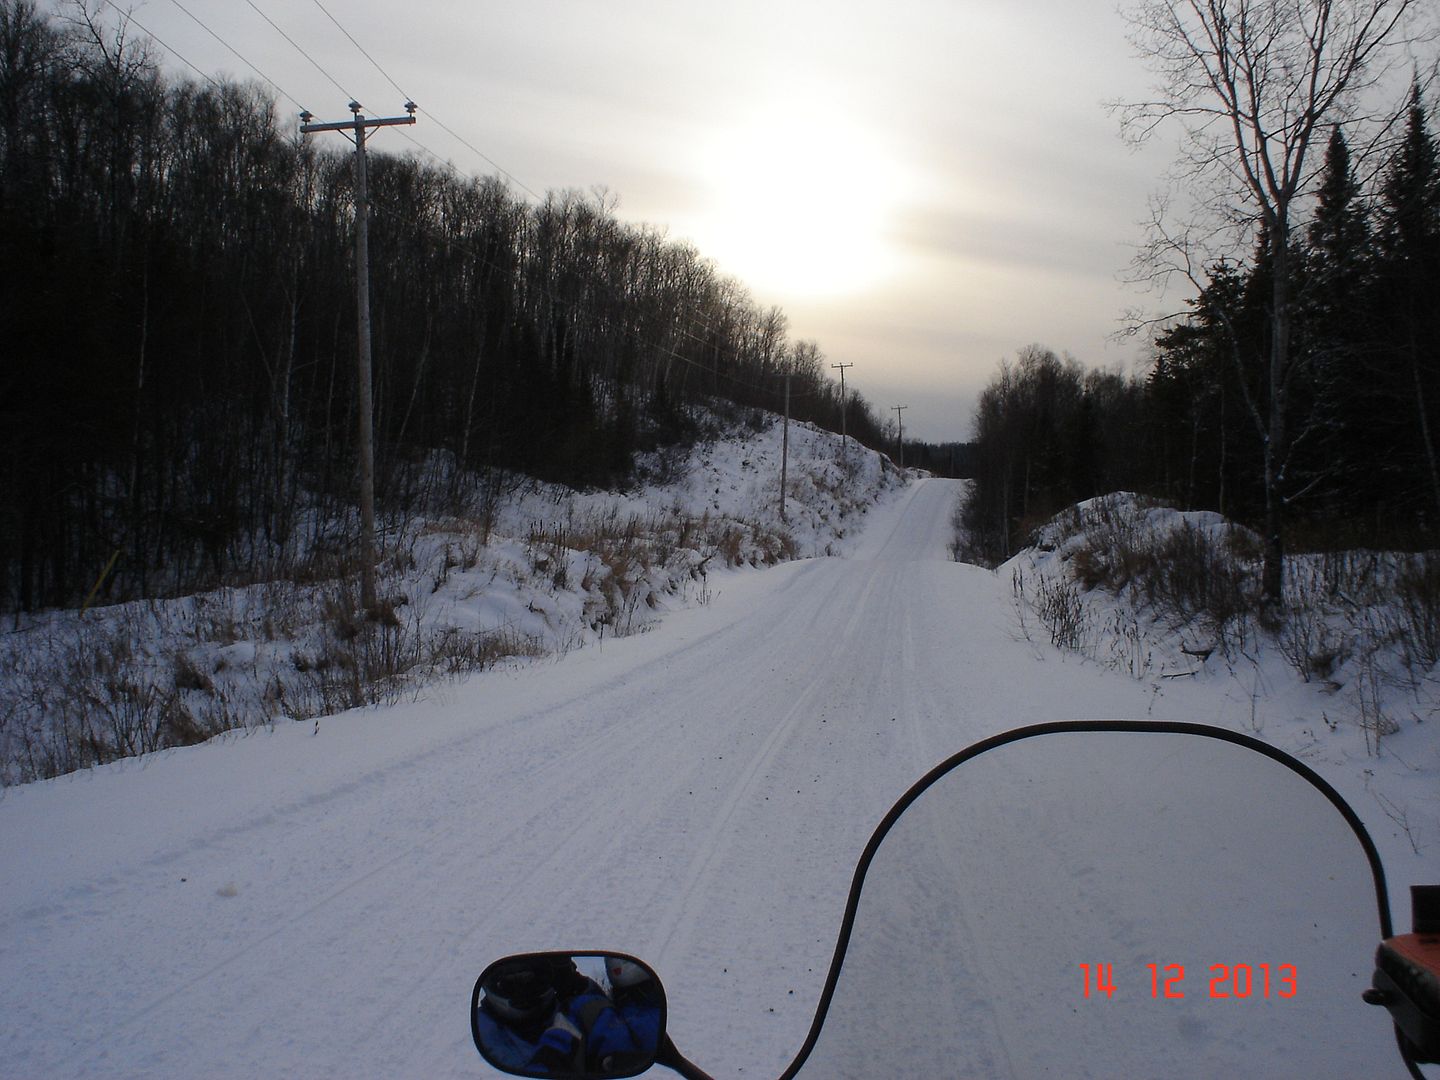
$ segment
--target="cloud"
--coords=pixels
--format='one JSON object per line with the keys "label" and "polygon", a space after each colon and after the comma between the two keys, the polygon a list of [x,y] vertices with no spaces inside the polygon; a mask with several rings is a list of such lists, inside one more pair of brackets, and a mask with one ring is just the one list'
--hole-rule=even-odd
{"label": "cloud", "polygon": [[[436,117],[532,191],[605,186],[620,198],[620,216],[695,238],[738,233],[716,189],[733,193],[751,181],[750,207],[773,196],[774,207],[752,210],[777,236],[774,274],[754,272],[747,284],[759,303],[784,306],[795,335],[814,339],[831,358],[855,362],[857,385],[874,376],[899,393],[913,386],[917,431],[931,402],[940,432],[939,403],[957,404],[990,376],[998,359],[1035,340],[1087,359],[1116,356],[1105,340],[1129,301],[1115,282],[1160,164],[1126,150],[1100,101],[1134,96],[1149,78],[1130,53],[1110,0],[871,0],[735,0],[707,5],[658,0],[556,0],[476,4],[471,0],[354,1],[336,14],[421,107],[421,122],[404,133],[465,171],[490,172],[493,167],[429,120]],[[344,113],[340,93],[244,4],[202,12],[208,23],[317,113]],[[817,251],[827,215],[840,237],[867,201],[884,204],[868,228],[887,245],[870,259],[885,272],[833,284],[835,296],[814,295],[820,275],[784,258],[786,227]],[[390,108],[397,90],[309,4],[271,13],[377,115]],[[237,62],[175,8],[151,4],[141,18],[204,70],[236,69]],[[774,160],[788,141],[824,166],[812,175],[791,161],[785,177],[766,175],[767,160],[744,163],[747,130]],[[728,256],[696,245],[725,272],[747,277],[738,249]],[[806,193],[823,187],[833,200],[819,216]],[[410,145],[389,134],[376,148],[403,153]]]}

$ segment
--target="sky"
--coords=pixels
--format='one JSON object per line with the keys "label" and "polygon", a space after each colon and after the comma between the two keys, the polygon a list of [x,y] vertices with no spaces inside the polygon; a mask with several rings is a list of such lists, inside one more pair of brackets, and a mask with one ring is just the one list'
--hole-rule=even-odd
{"label": "sky", "polygon": [[1003,361],[1034,342],[1093,366],[1129,370],[1144,357],[1143,343],[1117,337],[1128,312],[1150,301],[1123,277],[1168,160],[1163,147],[1128,148],[1104,102],[1142,96],[1151,79],[1125,40],[1125,26],[1109,0],[893,0],[885,5],[839,0],[645,0],[488,2],[484,0],[141,0],[131,8],[135,21],[159,41],[173,70],[252,78],[257,68],[279,88],[282,111],[298,102],[321,119],[344,119],[352,96],[373,116],[401,115],[407,96],[420,106],[416,127],[379,132],[373,150],[432,153],[468,173],[505,172],[527,200],[555,189],[607,189],[623,219],[664,227],[744,283],[759,304],[785,310],[793,338],[814,340],[885,419],[903,404],[906,435],[937,441],[968,437],[976,397]]}

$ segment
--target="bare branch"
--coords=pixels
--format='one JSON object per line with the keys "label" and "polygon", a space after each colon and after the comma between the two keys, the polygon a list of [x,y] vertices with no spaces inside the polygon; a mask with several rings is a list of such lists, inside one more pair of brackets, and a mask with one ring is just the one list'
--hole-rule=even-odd
{"label": "bare branch", "polygon": [[[1140,0],[1125,14],[1133,29],[1131,40],[1161,77],[1158,98],[1120,109],[1126,137],[1146,137],[1172,121],[1183,130],[1182,175],[1213,222],[1240,226],[1239,235],[1263,229],[1270,282],[1268,368],[1264,392],[1257,395],[1243,377],[1239,382],[1263,445],[1266,539],[1263,589],[1268,604],[1282,602],[1284,475],[1291,444],[1289,396],[1295,372],[1306,360],[1291,351],[1296,289],[1291,245],[1299,207],[1315,180],[1310,148],[1321,128],[1372,108],[1412,43],[1434,32],[1421,25],[1421,0]],[[1184,273],[1200,294],[1205,291],[1195,272],[1193,227],[1172,230],[1158,215],[1140,262],[1154,274]],[[1223,327],[1237,365],[1243,360],[1231,313],[1218,307],[1206,313]],[[1396,117],[1406,108],[1398,96],[1379,116]]]}

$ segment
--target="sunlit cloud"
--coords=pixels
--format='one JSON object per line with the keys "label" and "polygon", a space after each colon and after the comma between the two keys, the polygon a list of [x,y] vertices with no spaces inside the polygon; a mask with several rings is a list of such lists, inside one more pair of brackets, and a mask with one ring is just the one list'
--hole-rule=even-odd
{"label": "sunlit cloud", "polygon": [[692,220],[674,223],[722,266],[759,290],[782,290],[789,295],[839,297],[875,286],[896,274],[900,255],[890,235],[908,191],[903,166],[875,134],[848,120],[840,103],[778,95],[763,107],[703,135],[692,158],[704,194]]}
{"label": "sunlit cloud", "polygon": [[[1140,93],[1149,77],[1129,55],[1121,23],[1108,0],[899,0],[885,6],[840,0],[736,0],[719,6],[649,0],[490,2],[353,0],[334,12],[422,108],[416,128],[376,139],[376,151],[431,153],[467,172],[507,171],[524,199],[551,189],[608,190],[624,219],[666,229],[745,283],[760,304],[782,306],[794,335],[815,340],[831,360],[855,363],[847,379],[883,409],[893,391],[929,388],[906,416],[907,429],[932,439],[962,435],[971,418],[954,403],[972,399],[1003,357],[1036,340],[1092,363],[1112,365],[1127,355],[1109,339],[1132,298],[1116,283],[1165,160],[1147,161],[1127,151],[1101,102]],[[247,5],[196,0],[187,6],[319,116],[345,114],[345,98]],[[312,5],[256,1],[375,114],[401,109],[402,96]],[[251,74],[171,4],[137,8],[140,19],[203,70]]]}

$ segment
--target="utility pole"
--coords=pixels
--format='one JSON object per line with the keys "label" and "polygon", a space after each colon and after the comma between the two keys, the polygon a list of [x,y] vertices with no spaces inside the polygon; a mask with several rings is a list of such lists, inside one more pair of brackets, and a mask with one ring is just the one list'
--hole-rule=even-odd
{"label": "utility pole", "polygon": [[780,512],[782,521],[786,521],[786,494],[788,463],[788,435],[790,408],[790,390],[792,374],[787,373],[782,376],[785,381],[784,412],[784,425],[782,441],[782,471],[780,495]]}
{"label": "utility pole", "polygon": [[892,407],[893,411],[897,412],[898,435],[897,440],[899,451],[899,466],[903,471],[904,465],[903,436],[903,411],[910,406],[902,406]]}
{"label": "utility pole", "polygon": [[368,612],[376,607],[375,581],[374,460],[368,230],[368,170],[366,150],[367,130],[376,127],[414,124],[417,105],[412,101],[406,103],[407,117],[365,119],[358,102],[350,101],[353,120],[311,124],[313,117],[308,111],[301,113],[301,134],[329,131],[351,132],[356,147],[355,168],[357,316],[358,321],[357,336],[361,542],[361,606]]}
{"label": "utility pole", "polygon": [[840,370],[841,394],[842,446],[842,458],[848,449],[847,434],[846,428],[847,424],[848,402],[845,392],[845,369],[855,366],[851,363],[839,363],[831,364],[832,369]]}

